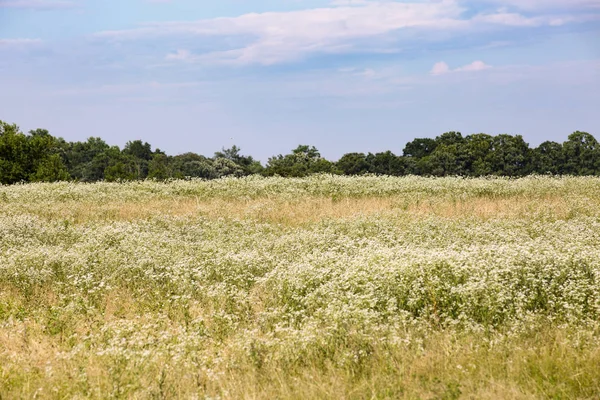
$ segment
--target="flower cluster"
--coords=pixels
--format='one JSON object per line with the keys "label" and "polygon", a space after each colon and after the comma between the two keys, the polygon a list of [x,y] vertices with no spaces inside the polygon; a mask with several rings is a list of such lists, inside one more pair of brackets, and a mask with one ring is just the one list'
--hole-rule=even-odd
{"label": "flower cluster", "polygon": [[[322,175],[303,179],[251,178],[193,181],[78,184],[63,183],[17,185],[0,189],[0,344],[13,343],[0,350],[0,359],[13,374],[24,373],[42,359],[84,365],[92,360],[106,366],[107,382],[130,382],[112,389],[117,395],[145,391],[141,380],[122,378],[137,368],[181,368],[200,372],[196,379],[211,381],[248,363],[259,369],[268,363],[295,367],[326,360],[338,366],[361,366],[379,348],[419,348],[432,330],[460,332],[519,332],[539,320],[566,326],[594,327],[600,319],[600,178],[443,179],[372,177],[351,178]],[[320,199],[343,208],[346,200],[386,199],[386,206],[369,212],[368,204],[350,203],[341,217],[330,216],[291,223],[260,218],[265,208],[272,208],[269,215],[299,212],[305,199]],[[160,212],[131,217],[119,215],[119,207],[160,204]],[[203,204],[216,199],[243,209],[235,213],[224,205],[221,212],[203,213]],[[93,394],[92,368],[74,378]],[[186,213],[168,213],[168,209],[186,201]],[[75,216],[68,213],[77,203],[89,207]],[[161,372],[153,369],[149,374],[160,377]],[[516,211],[505,205],[521,204]]]}

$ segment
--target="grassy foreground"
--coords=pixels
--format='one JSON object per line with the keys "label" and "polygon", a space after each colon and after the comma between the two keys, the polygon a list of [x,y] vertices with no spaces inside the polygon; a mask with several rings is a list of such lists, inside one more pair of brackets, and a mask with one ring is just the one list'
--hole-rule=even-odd
{"label": "grassy foreground", "polygon": [[457,179],[317,176],[305,179],[252,178],[196,181],[77,184],[27,184],[0,188],[0,398],[90,398],[307,399],[311,398],[504,399],[600,399],[600,178]]}

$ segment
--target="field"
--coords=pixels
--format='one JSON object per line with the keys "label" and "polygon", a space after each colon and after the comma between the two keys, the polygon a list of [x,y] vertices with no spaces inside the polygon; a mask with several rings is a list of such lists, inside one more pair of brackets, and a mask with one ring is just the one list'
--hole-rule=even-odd
{"label": "field", "polygon": [[423,399],[600,399],[600,178],[532,177],[517,180],[441,178],[337,177],[323,175],[304,179],[250,178],[195,181],[78,184],[67,183],[0,186],[0,398],[40,398],[355,399],[390,398]]}

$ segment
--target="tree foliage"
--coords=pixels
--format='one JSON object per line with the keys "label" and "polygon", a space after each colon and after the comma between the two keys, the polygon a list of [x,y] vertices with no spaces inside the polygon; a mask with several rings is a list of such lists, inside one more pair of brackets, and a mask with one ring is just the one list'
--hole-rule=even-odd
{"label": "tree foliage", "polygon": [[441,134],[435,138],[416,138],[406,144],[401,156],[389,151],[374,153],[346,153],[336,163],[325,159],[315,146],[300,145],[288,154],[270,157],[265,167],[251,156],[243,155],[239,147],[224,148],[210,157],[191,152],[170,156],[141,140],[128,141],[122,149],[117,146],[111,146],[99,137],[91,137],[82,142],[69,142],[51,135],[46,129],[36,129],[23,134],[17,125],[0,121],[0,184],[24,182],[49,182],[63,180],[72,180],[84,182],[153,179],[159,180],[178,179],[215,179],[228,176],[244,176],[258,174],[269,176],[301,177],[317,173],[353,175],[372,174],[396,176],[409,175],[440,176],[480,176],[493,175],[515,177],[531,174],[582,175],[600,175],[600,145],[593,135],[579,131],[572,133],[564,143],[545,141],[535,148],[530,148],[521,135],[500,134],[495,136],[479,133],[463,136],[460,132],[452,131]]}
{"label": "tree foliage", "polygon": [[315,146],[300,145],[290,153],[286,155],[280,155],[270,158],[265,169],[264,174],[268,176],[272,176],[276,175],[294,177],[301,177],[316,173],[336,173],[335,164],[323,158]]}
{"label": "tree foliage", "polygon": [[29,181],[54,181],[70,179],[70,175],[61,157],[60,141],[49,134],[47,130],[37,129],[25,134],[20,131],[17,125],[0,121],[0,183],[7,184]]}

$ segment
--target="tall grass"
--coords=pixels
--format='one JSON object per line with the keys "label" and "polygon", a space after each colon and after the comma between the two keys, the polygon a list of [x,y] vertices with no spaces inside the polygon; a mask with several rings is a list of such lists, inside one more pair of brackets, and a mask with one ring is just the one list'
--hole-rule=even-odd
{"label": "tall grass", "polygon": [[0,186],[0,396],[4,398],[437,398],[600,398],[600,179],[531,177],[522,179],[405,178],[316,176],[304,179],[253,178],[194,181],[76,184],[67,183]]}

